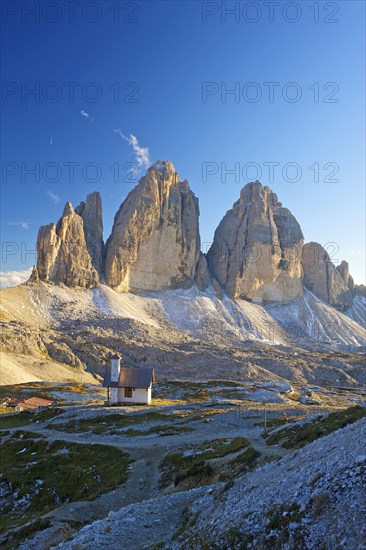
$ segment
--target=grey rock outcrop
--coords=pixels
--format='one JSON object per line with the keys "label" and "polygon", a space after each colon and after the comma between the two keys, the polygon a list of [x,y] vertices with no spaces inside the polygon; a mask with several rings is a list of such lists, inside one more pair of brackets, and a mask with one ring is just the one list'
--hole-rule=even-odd
{"label": "grey rock outcrop", "polygon": [[151,167],[122,204],[115,217],[112,233],[106,244],[105,265],[105,283],[117,291],[140,290],[159,290],[191,286],[195,276],[196,267],[200,257],[200,242],[198,224],[199,211],[198,200],[190,189],[187,180],[181,182],[171,162],[158,161]]}
{"label": "grey rock outcrop", "polygon": [[40,227],[37,240],[37,268],[39,279],[46,282],[62,283],[71,287],[79,287],[86,288],[96,286],[99,282],[98,272],[93,266],[92,258],[89,252],[84,231],[84,219],[74,211],[72,205],[68,202],[65,206],[62,216],[57,224],[52,223],[47,226]]}
{"label": "grey rock outcrop", "polygon": [[343,260],[340,265],[339,264],[336,268],[340,274],[347,287],[351,290],[355,289],[354,288],[354,282],[352,277],[349,272],[349,263]]}
{"label": "grey rock outcrop", "polygon": [[301,255],[303,236],[300,226],[290,211],[282,206],[277,197],[269,188],[256,181],[245,186],[241,191],[240,198],[226,214],[216,230],[213,244],[207,255],[207,263],[212,274],[231,297],[248,299],[258,302],[291,300],[301,295],[303,291],[302,280]]}
{"label": "grey rock outcrop", "polygon": [[323,247],[317,243],[303,244],[303,236],[300,226],[290,211],[282,206],[275,193],[258,181],[246,185],[241,191],[239,199],[226,214],[216,230],[213,244],[206,256],[200,252],[198,200],[190,189],[187,179],[181,182],[172,162],[158,161],[151,167],[121,205],[115,217],[112,232],[104,247],[103,238],[102,202],[99,192],[92,193],[74,209],[68,202],[58,223],[40,227],[37,242],[37,264],[30,278],[31,282],[43,281],[75,287],[92,288],[102,281],[117,291],[155,291],[178,288],[189,288],[194,282],[203,293],[210,285],[220,299],[225,292],[231,297],[262,303],[290,301],[302,295],[304,285],[323,301],[344,311],[351,307],[353,298],[357,294],[365,296],[365,287],[354,285],[347,262],[343,261],[335,268]]}
{"label": "grey rock outcrop", "polygon": [[27,282],[31,283],[35,283],[39,282],[40,279],[39,278],[38,270],[35,264],[32,269],[32,271],[28,281]]}
{"label": "grey rock outcrop", "polygon": [[75,213],[82,217],[84,224],[84,232],[86,244],[94,266],[100,277],[103,269],[103,232],[102,209],[102,204],[101,197],[99,192],[95,192],[87,195],[85,202],[81,202],[79,206],[75,209]]}
{"label": "grey rock outcrop", "polygon": [[195,281],[197,288],[201,291],[205,291],[208,287],[210,283],[210,278],[206,258],[203,254],[201,254],[196,268]]}
{"label": "grey rock outcrop", "polygon": [[366,298],[366,286],[362,284],[360,285],[355,285],[355,292],[360,295]]}
{"label": "grey rock outcrop", "polygon": [[302,255],[302,264],[304,275],[304,284],[308,289],[325,302],[344,311],[351,306],[353,296],[348,284],[348,275],[347,277],[348,265],[342,267],[342,272],[347,280],[346,282],[339,271],[332,262],[328,253],[319,243],[312,242],[304,244]]}

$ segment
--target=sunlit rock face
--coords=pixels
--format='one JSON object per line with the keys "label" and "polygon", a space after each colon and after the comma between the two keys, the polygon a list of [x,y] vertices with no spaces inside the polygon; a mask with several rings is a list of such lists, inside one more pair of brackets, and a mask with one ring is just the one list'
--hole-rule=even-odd
{"label": "sunlit rock face", "polygon": [[278,200],[276,194],[258,181],[246,185],[241,191],[239,199],[225,215],[216,230],[212,246],[206,256],[200,252],[198,200],[190,188],[187,180],[181,181],[172,163],[158,160],[147,172],[121,205],[115,217],[112,232],[104,247],[103,238],[102,202],[99,192],[92,193],[74,209],[68,201],[59,222],[40,227],[37,242],[37,262],[30,280],[64,284],[70,287],[92,288],[103,282],[118,292],[137,291],[158,291],[167,289],[188,288],[194,283],[202,293],[211,285],[219,298],[225,293],[234,299],[244,299],[261,303],[291,301],[302,295],[305,286],[323,301],[342,310],[349,308],[356,293],[363,294],[365,289],[354,285],[347,261],[335,267],[326,251],[320,244],[312,242],[304,245],[302,231],[294,216]]}
{"label": "sunlit rock face", "polygon": [[200,257],[200,244],[198,220],[199,216],[198,200],[190,189],[188,180],[181,182],[172,162],[159,161],[151,167],[122,204],[115,217],[112,233],[106,244],[105,261],[105,283],[117,291],[140,290],[159,290],[191,286],[195,277],[196,267]]}
{"label": "sunlit rock face", "polygon": [[[75,210],[88,214],[89,220],[85,219],[75,211],[70,202],[66,203],[62,216],[56,225],[52,223],[39,229],[37,241],[37,271],[39,279],[46,282],[62,283],[71,287],[89,288],[98,285],[99,281],[98,271],[101,272],[102,266],[101,254],[103,245],[100,241],[102,228],[101,223],[101,205],[99,192],[88,196],[85,202]],[[90,205],[94,203],[100,203],[99,212],[94,211],[90,212]]]}
{"label": "sunlit rock face", "polygon": [[300,226],[290,211],[282,206],[277,197],[269,188],[256,181],[245,186],[241,191],[240,198],[226,214],[216,230],[213,244],[207,255],[207,260],[210,271],[231,297],[247,299],[258,302],[293,300],[303,293],[301,255],[303,243],[303,236]]}
{"label": "sunlit rock face", "polygon": [[346,309],[352,305],[353,293],[350,287],[353,283],[349,275],[348,266],[344,265],[338,270],[332,262],[328,253],[319,243],[311,242],[304,245],[302,255],[302,264],[304,275],[304,285],[323,301],[342,310]]}
{"label": "sunlit rock face", "polygon": [[354,281],[349,271],[349,265],[347,261],[343,260],[340,265],[337,266],[337,270],[340,274],[344,282],[349,289],[352,290],[354,289]]}
{"label": "sunlit rock face", "polygon": [[101,197],[99,192],[95,192],[88,195],[85,202],[81,202],[79,206],[74,211],[82,217],[84,224],[84,232],[86,244],[91,257],[92,263],[99,276],[101,276],[103,269],[103,231],[102,208],[102,204]]}

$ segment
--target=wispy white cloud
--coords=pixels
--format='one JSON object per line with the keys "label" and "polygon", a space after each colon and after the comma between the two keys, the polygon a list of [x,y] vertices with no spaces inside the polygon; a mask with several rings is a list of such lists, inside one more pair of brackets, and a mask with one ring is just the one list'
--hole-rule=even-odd
{"label": "wispy white cloud", "polygon": [[60,201],[60,197],[56,194],[49,190],[47,190],[47,195],[54,204],[58,204]]}
{"label": "wispy white cloud", "polygon": [[51,136],[50,143],[51,146],[53,143],[53,136]]}
{"label": "wispy white cloud", "polygon": [[81,116],[87,119],[91,122],[93,122],[94,119],[93,118],[90,114],[83,110],[81,110],[80,113]]}
{"label": "wispy white cloud", "polygon": [[141,147],[138,142],[138,140],[135,135],[130,134],[129,136],[125,136],[120,129],[115,129],[114,132],[118,134],[121,138],[127,141],[132,147],[135,154],[135,160],[137,165],[139,169],[146,168],[150,165],[149,148],[147,147]]}
{"label": "wispy white cloud", "polygon": [[0,288],[6,288],[6,287],[18,285],[28,280],[30,276],[32,271],[32,266],[29,269],[21,271],[0,271]]}
{"label": "wispy white cloud", "polygon": [[358,250],[351,249],[347,251],[352,255],[359,256],[363,255],[361,254],[363,253],[359,250]]}
{"label": "wispy white cloud", "polygon": [[31,222],[23,221],[21,222],[8,222],[8,225],[13,226],[18,226],[23,229],[29,229],[29,223]]}

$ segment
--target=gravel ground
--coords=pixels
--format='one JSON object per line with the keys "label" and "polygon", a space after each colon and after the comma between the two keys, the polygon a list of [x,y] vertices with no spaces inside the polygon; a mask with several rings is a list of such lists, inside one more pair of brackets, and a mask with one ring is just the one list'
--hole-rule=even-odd
{"label": "gravel ground", "polygon": [[[237,480],[233,487],[227,491],[206,495],[192,505],[190,513],[199,515],[195,526],[185,534],[185,540],[176,543],[175,548],[200,548],[200,542],[204,539],[217,542],[222,549],[234,531],[244,540],[250,534],[254,539],[248,544],[249,548],[268,548],[278,547],[282,549],[304,548],[309,549],[326,549],[345,548],[352,550],[366,548],[366,420],[362,419],[326,437],[321,438],[275,463],[269,464]],[[280,527],[273,520],[276,511],[280,518]],[[291,516],[291,508],[296,510]],[[284,519],[290,517],[289,523]]]}
{"label": "gravel ground", "polygon": [[[236,411],[226,413],[212,416],[208,424],[203,420],[188,423],[195,431],[162,438],[156,435],[141,437],[111,436],[107,434],[79,433],[65,433],[55,430],[47,430],[44,424],[34,424],[23,429],[41,433],[50,440],[60,439],[87,444],[101,443],[121,448],[129,452],[134,461],[127,482],[115,490],[100,496],[92,502],[66,503],[45,515],[52,520],[52,527],[40,532],[20,546],[21,550],[46,550],[72,537],[75,548],[98,548],[89,536],[94,537],[96,528],[98,541],[108,533],[108,545],[117,548],[153,548],[153,541],[146,542],[144,524],[149,524],[154,534],[154,544],[162,541],[167,542],[182,525],[182,511],[189,504],[195,527],[186,526],[183,539],[174,540],[175,548],[200,548],[201,537],[221,542],[223,548],[238,548],[237,542],[228,542],[225,537],[233,527],[243,533],[253,535],[256,549],[279,539],[283,548],[303,548],[298,543],[309,540],[308,548],[321,548],[324,535],[337,545],[325,547],[332,549],[338,546],[353,549],[363,540],[361,514],[366,512],[366,495],[359,489],[365,482],[366,429],[364,421],[348,427],[290,454],[287,450],[277,446],[267,446],[261,435],[263,427],[254,425],[261,419]],[[198,492],[192,491],[164,495],[158,490],[159,463],[168,450],[182,450],[187,446],[220,437],[244,436],[264,456],[278,460],[238,479],[232,489],[212,490],[207,486]],[[280,505],[284,514],[295,503],[299,510],[286,529],[269,529],[269,511]],[[74,519],[87,525],[83,531],[76,533],[70,527]],[[131,545],[121,546],[119,541],[122,534],[126,541],[129,527],[132,531]],[[169,530],[163,520],[170,505],[174,508],[169,515]],[[324,505],[314,516],[313,509],[318,499]],[[123,520],[126,513],[136,519]],[[80,544],[79,533],[84,539]],[[145,514],[151,508],[148,519]]]}
{"label": "gravel ground", "polygon": [[[112,512],[105,518],[83,528],[68,542],[61,543],[57,548],[74,550],[107,547],[114,549],[132,548],[136,549],[153,548],[154,544],[165,543],[166,548],[185,549],[213,548],[218,549],[239,548],[245,539],[248,548],[315,549],[336,549],[362,550],[366,548],[366,420],[361,420],[288,455],[276,462],[264,466],[238,479],[230,489],[221,484],[156,498],[127,506],[116,512]],[[187,524],[183,533],[178,539],[172,541],[172,537],[184,523],[182,512],[189,505],[191,522]],[[278,518],[277,523],[272,520],[276,514]]]}
{"label": "gravel ground", "polygon": [[149,549],[162,542],[171,539],[181,522],[184,509],[200,496],[207,491],[206,487],[191,490],[145,501],[141,503],[127,506],[116,512],[110,512],[106,519],[97,521],[81,529],[71,541],[62,543],[53,548],[64,549],[91,549],[108,548],[112,550],[132,549],[136,550]]}
{"label": "gravel ground", "polygon": [[[46,550],[73,535],[74,531],[69,525],[76,521],[89,524],[107,516],[109,512],[119,510],[123,507],[161,496],[158,485],[160,476],[159,463],[169,450],[182,450],[192,444],[196,444],[219,437],[231,437],[244,436],[264,455],[269,457],[282,455],[288,452],[280,447],[268,447],[261,436],[262,427],[254,426],[258,419],[256,414],[252,416],[235,410],[223,415],[219,414],[211,416],[208,424],[203,419],[186,424],[195,428],[193,432],[184,432],[174,436],[160,437],[155,434],[142,437],[132,437],[103,434],[83,433],[69,433],[46,429],[44,423],[33,424],[22,429],[35,433],[40,433],[50,441],[59,440],[88,444],[98,443],[120,448],[128,452],[133,460],[127,481],[116,489],[100,496],[92,501],[86,501],[65,503],[46,514],[44,518],[52,520],[52,527],[38,533],[20,545],[20,550]],[[55,420],[55,424],[65,421],[65,414]],[[146,423],[145,428],[154,424]],[[79,411],[85,412],[82,406]]]}

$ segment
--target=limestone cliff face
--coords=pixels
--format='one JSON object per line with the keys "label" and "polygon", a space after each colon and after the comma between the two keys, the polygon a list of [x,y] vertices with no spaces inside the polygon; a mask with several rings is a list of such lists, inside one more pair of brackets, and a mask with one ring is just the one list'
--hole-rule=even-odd
{"label": "limestone cliff face", "polygon": [[197,199],[190,189],[187,180],[181,182],[171,162],[158,161],[147,172],[136,187],[131,191],[121,206],[115,217],[112,233],[106,244],[105,261],[105,283],[118,291],[139,290],[157,290],[191,286],[195,276],[196,267],[200,257],[200,242],[198,224],[199,211]]}
{"label": "limestone cliff face", "polygon": [[337,270],[340,274],[344,282],[349,289],[353,291],[354,287],[354,282],[352,276],[350,275],[348,262],[347,262],[343,260],[340,265],[339,264],[336,268]]}
{"label": "limestone cliff face", "polygon": [[39,228],[37,240],[37,268],[39,279],[47,282],[51,280],[50,277],[51,270],[55,263],[57,257],[61,242],[60,238],[57,233],[55,223],[50,224]]}
{"label": "limestone cliff face", "polygon": [[99,192],[95,192],[88,195],[85,202],[81,202],[79,206],[75,209],[75,213],[82,217],[84,224],[84,234],[87,247],[92,260],[93,267],[95,268],[99,276],[101,276],[103,269],[103,232],[102,209],[102,204],[101,197]]}
{"label": "limestone cliff face", "polygon": [[181,182],[171,162],[158,161],[147,172],[121,205],[115,217],[112,232],[105,246],[103,240],[102,204],[99,192],[91,193],[75,210],[68,202],[58,223],[40,227],[37,242],[37,263],[30,278],[31,282],[43,281],[75,287],[92,288],[102,281],[120,293],[131,290],[148,291],[190,287],[194,283],[202,293],[211,285],[220,299],[224,291],[232,298],[240,298],[258,302],[286,301],[295,299],[302,294],[304,285],[325,302],[342,310],[349,308],[356,293],[365,295],[365,287],[354,285],[347,261],[335,267],[323,247],[317,243],[309,243],[304,246],[301,228],[289,210],[283,207],[271,190],[257,181],[247,185],[241,191],[240,198],[226,214],[216,230],[213,245],[206,256],[201,254],[198,222],[199,216],[198,200],[190,189],[187,179]]}
{"label": "limestone cliff face", "polygon": [[90,225],[87,233],[84,232],[84,219],[74,211],[72,205],[68,202],[65,206],[62,216],[56,226],[54,223],[47,226],[40,227],[37,242],[37,269],[39,280],[47,282],[62,283],[68,286],[86,288],[96,286],[99,282],[98,273],[92,262],[97,263],[97,259],[92,257],[87,244],[88,238],[90,247],[93,240],[93,230]]}
{"label": "limestone cliff face", "polygon": [[206,258],[203,254],[201,254],[196,268],[195,281],[198,289],[203,292],[207,289],[210,283],[210,278]]}
{"label": "limestone cliff face", "polygon": [[366,286],[362,284],[360,285],[355,285],[355,293],[360,295],[366,298]]}
{"label": "limestone cliff face", "polygon": [[334,266],[326,250],[319,244],[319,243],[312,242],[304,244],[302,255],[302,264],[304,275],[304,285],[323,301],[342,310],[346,309],[352,305],[353,294],[349,287],[350,284],[348,266],[343,265],[341,272]]}
{"label": "limestone cliff face", "polygon": [[301,295],[303,291],[302,280],[301,255],[303,237],[299,224],[289,210],[282,207],[275,194],[267,187],[257,181],[247,185],[242,189],[240,198],[226,214],[216,230],[213,244],[207,255],[208,266],[212,274],[231,297],[248,299],[258,302],[291,300]]}

